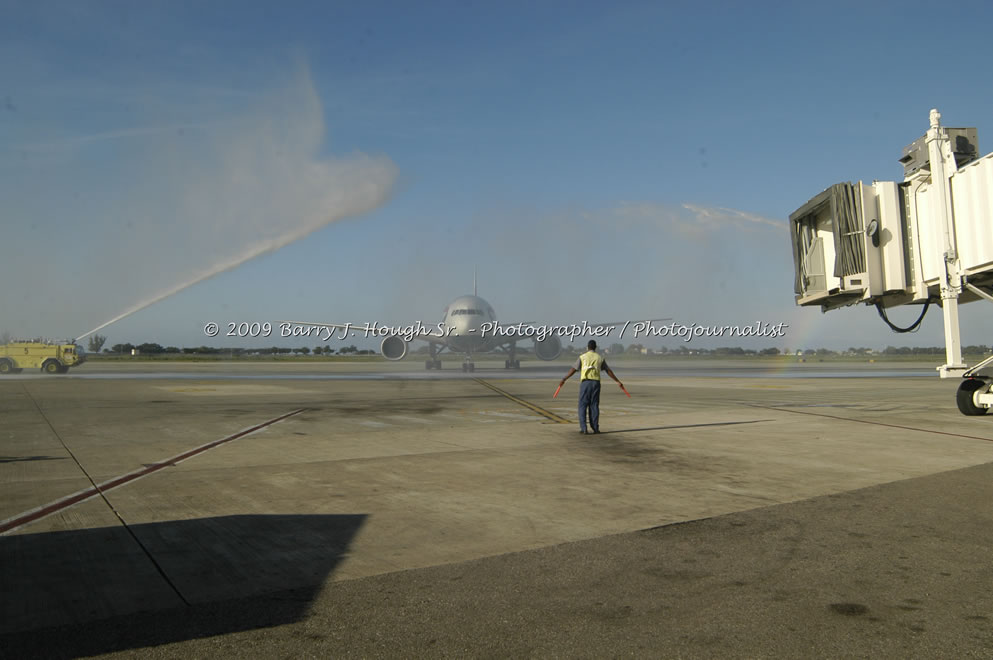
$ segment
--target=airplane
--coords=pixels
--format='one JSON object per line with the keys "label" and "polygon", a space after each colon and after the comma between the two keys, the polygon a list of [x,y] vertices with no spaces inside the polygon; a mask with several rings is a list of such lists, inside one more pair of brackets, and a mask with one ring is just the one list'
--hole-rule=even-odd
{"label": "airplane", "polygon": [[[441,322],[434,326],[425,326],[419,322],[414,326],[408,326],[408,332],[392,332],[384,337],[379,351],[386,360],[401,360],[406,357],[410,340],[426,341],[429,346],[429,358],[424,362],[427,370],[442,370],[442,362],[439,356],[445,351],[463,356],[462,372],[473,372],[475,367],[472,356],[499,350],[509,354],[504,362],[504,369],[520,369],[520,361],[517,357],[517,342],[532,341],[534,355],[542,361],[553,361],[562,354],[561,336],[576,337],[576,329],[588,330],[596,336],[606,336],[621,322],[562,326],[537,326],[531,321],[501,325],[492,306],[478,294],[474,275],[473,294],[456,297],[444,310]],[[369,336],[369,324],[342,324],[285,322],[305,326],[344,330],[342,337],[350,331],[364,331]],[[553,328],[570,328],[574,333],[549,331]],[[671,319],[651,319],[652,322]],[[389,327],[375,328],[384,331]],[[528,328],[535,332],[527,333]]]}

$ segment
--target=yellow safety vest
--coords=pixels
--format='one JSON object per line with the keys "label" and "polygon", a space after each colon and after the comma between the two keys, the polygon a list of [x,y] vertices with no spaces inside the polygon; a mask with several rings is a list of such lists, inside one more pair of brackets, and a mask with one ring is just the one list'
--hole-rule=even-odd
{"label": "yellow safety vest", "polygon": [[594,351],[589,351],[580,355],[581,367],[580,374],[582,380],[600,380],[600,375],[601,367],[604,361],[603,357]]}

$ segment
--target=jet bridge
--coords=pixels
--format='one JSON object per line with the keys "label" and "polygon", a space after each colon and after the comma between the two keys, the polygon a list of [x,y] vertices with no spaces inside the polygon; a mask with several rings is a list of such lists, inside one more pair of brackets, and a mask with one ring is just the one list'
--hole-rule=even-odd
{"label": "jet bridge", "polygon": [[[966,415],[984,415],[993,404],[993,357],[969,369],[962,363],[958,304],[984,299],[993,302],[993,153],[979,158],[976,128],[942,128],[938,111],[931,110],[929,131],[902,150],[903,182],[838,183],[819,193],[789,216],[795,274],[794,289],[798,306],[818,306],[825,311],[859,303],[875,306],[886,323],[897,332],[915,330],[932,304],[941,305],[944,323],[946,363],[937,369],[941,378],[964,376],[957,399],[959,409]],[[901,305],[921,305],[921,317],[909,328],[897,328],[887,318],[886,309]]]}

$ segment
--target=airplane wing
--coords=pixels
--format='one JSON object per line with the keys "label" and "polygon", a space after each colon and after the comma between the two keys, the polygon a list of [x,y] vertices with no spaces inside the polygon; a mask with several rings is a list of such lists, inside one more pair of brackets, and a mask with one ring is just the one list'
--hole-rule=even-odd
{"label": "airplane wing", "polygon": [[[572,331],[582,335],[584,330],[588,330],[611,327],[622,332],[638,324],[656,323],[674,320],[670,317],[665,318],[643,319],[632,319],[620,321],[589,321],[558,323],[537,323],[533,321],[513,322],[498,322],[501,327],[525,327],[562,328],[560,335],[569,335]],[[516,337],[515,341],[520,341],[528,337]]]}
{"label": "airplane wing", "polygon": [[616,325],[621,327],[625,324],[644,323],[652,323],[673,320],[671,316],[666,318],[646,319],[633,319],[622,321],[600,322],[597,325]]}
{"label": "airplane wing", "polygon": [[531,321],[511,323],[497,322],[502,329],[499,333],[499,338],[491,344],[492,348],[499,349],[513,353],[517,344],[523,342],[534,341],[536,354],[542,345],[549,345],[546,350],[557,356],[562,341],[574,341],[591,337],[606,338],[617,332],[618,339],[622,339],[628,330],[644,332],[650,326],[656,323],[672,320],[671,318],[657,318],[620,321],[565,323],[547,323],[541,324]]}

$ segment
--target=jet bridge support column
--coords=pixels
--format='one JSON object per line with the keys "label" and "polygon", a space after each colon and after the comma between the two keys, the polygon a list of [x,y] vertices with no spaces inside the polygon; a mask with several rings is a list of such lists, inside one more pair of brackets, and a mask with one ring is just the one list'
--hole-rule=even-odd
{"label": "jet bridge support column", "polygon": [[926,137],[933,190],[932,201],[932,211],[939,222],[943,236],[943,257],[944,267],[940,284],[940,293],[942,301],[946,355],[946,363],[938,368],[940,377],[945,378],[962,375],[967,370],[962,358],[958,306],[958,299],[962,289],[961,270],[953,222],[949,177],[957,170],[947,134],[940,124],[941,115],[936,108],[930,112],[930,126]]}

